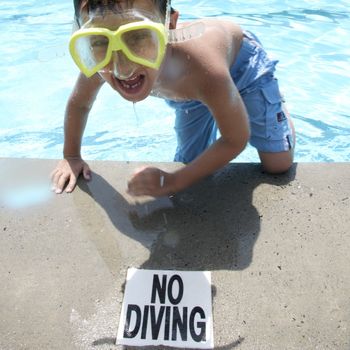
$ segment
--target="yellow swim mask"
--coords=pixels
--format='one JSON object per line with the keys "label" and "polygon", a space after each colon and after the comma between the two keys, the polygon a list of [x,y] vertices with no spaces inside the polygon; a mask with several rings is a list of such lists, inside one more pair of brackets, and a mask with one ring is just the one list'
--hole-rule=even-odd
{"label": "yellow swim mask", "polygon": [[69,48],[72,57],[79,68],[87,77],[90,77],[108,65],[112,58],[113,52],[120,51],[132,62],[154,69],[159,69],[164,57],[168,40],[168,36],[164,24],[155,22],[148,20],[143,20],[122,25],[114,31],[104,28],[82,28],[75,32],[70,39]]}

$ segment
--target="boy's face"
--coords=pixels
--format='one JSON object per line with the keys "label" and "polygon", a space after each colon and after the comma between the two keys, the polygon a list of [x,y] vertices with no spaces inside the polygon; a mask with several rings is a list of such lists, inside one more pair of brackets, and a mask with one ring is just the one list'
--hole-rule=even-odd
{"label": "boy's face", "polygon": [[[112,53],[110,61],[97,73],[115,90],[119,92],[121,96],[130,101],[135,102],[143,100],[149,95],[158,76],[158,70],[133,62],[126,56],[122,50],[117,50]],[[83,27],[88,28],[104,28],[112,31],[116,31],[123,25],[134,22],[151,21],[158,23],[164,22],[158,8],[153,0],[116,1],[114,8],[99,8],[86,16],[82,15],[86,20]],[[135,42],[133,50],[138,52],[147,59],[151,59],[158,48],[155,44],[156,40],[153,36],[141,31],[131,31],[129,35],[128,42],[130,46]],[[104,55],[105,50],[103,45],[108,46],[108,44],[103,44],[97,39],[90,48],[94,59],[97,60]]]}

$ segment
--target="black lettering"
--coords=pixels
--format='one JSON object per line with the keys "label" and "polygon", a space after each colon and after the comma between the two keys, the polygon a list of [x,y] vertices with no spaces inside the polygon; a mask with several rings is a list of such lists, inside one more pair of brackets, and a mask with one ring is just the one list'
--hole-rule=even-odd
{"label": "black lettering", "polygon": [[164,340],[169,340],[170,328],[170,319],[171,307],[169,306],[167,306],[166,309],[165,323],[164,336]]}
{"label": "black lettering", "polygon": [[[138,334],[141,322],[141,310],[139,306],[137,305],[131,304],[129,305],[128,305],[126,318],[124,330],[124,338],[133,338]],[[131,332],[130,328],[130,324],[132,313],[133,312],[137,313],[136,314],[136,320],[134,329]]]}
{"label": "black lettering", "polygon": [[147,326],[149,310],[149,306],[147,305],[145,305],[144,310],[144,314],[143,318],[142,327],[141,339],[146,339],[147,333]]}
{"label": "black lettering", "polygon": [[[175,305],[179,304],[183,296],[184,290],[183,282],[180,276],[178,275],[173,275],[169,281],[168,290],[168,297],[170,302],[174,305]],[[173,293],[173,285],[176,280],[178,283],[178,294],[177,298],[174,298]]]}
{"label": "black lettering", "polygon": [[160,284],[159,276],[158,275],[154,275],[153,278],[152,292],[151,299],[151,303],[153,303],[153,305],[156,301],[156,293],[158,293],[158,296],[161,304],[164,304],[165,302],[166,290],[167,280],[167,276],[165,275],[163,275],[162,280],[162,284]]}
{"label": "black lettering", "polygon": [[151,305],[153,306],[150,306],[151,316],[151,323],[152,339],[154,340],[158,339],[159,332],[163,317],[165,309],[165,307],[161,305],[158,315],[157,319],[156,317],[155,306]]}
{"label": "black lettering", "polygon": [[206,341],[206,322],[197,322],[196,327],[201,330],[199,334],[196,333],[195,326],[195,320],[196,314],[199,314],[202,320],[204,319],[205,321],[205,314],[202,308],[200,307],[195,307],[192,311],[190,315],[190,324],[189,326],[192,339],[197,342]]}
{"label": "black lettering", "polygon": [[181,338],[183,341],[187,341],[187,307],[183,307],[183,315],[182,320],[178,307],[174,307],[173,310],[173,314],[172,335],[172,340],[177,340],[177,328],[178,328],[180,332]]}

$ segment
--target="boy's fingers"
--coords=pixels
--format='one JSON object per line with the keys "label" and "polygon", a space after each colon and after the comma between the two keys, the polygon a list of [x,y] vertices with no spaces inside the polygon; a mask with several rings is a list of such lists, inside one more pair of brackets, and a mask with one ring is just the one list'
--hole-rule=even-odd
{"label": "boy's fingers", "polygon": [[143,185],[134,185],[128,184],[128,186],[127,193],[133,196],[153,196],[155,197],[160,196],[166,194],[167,190],[161,187],[156,187],[148,185],[149,186]]}
{"label": "boy's fingers", "polygon": [[58,184],[60,177],[62,174],[62,172],[57,170],[53,175],[52,180],[52,189],[55,190]]}
{"label": "boy's fingers", "polygon": [[53,180],[55,175],[58,171],[58,169],[54,169],[50,174],[49,176],[51,180]]}
{"label": "boy's fingers", "polygon": [[90,180],[91,178],[91,171],[88,165],[85,165],[83,169],[83,175],[85,180]]}
{"label": "boy's fingers", "polygon": [[137,196],[144,195],[146,191],[145,187],[139,184],[134,184],[136,183],[129,182],[128,185],[128,193],[133,196]]}
{"label": "boy's fingers", "polygon": [[72,177],[71,175],[70,180],[66,188],[65,192],[70,193],[74,190],[76,183],[77,182],[75,177],[73,175]]}
{"label": "boy's fingers", "polygon": [[149,195],[151,194],[147,191],[143,190],[132,190],[128,189],[127,193],[132,196],[136,197],[139,196],[144,196]]}
{"label": "boy's fingers", "polygon": [[73,178],[74,179],[73,175],[66,174],[62,174],[60,177],[56,186],[56,191],[54,191],[58,194],[62,193],[62,191],[65,185],[68,180]]}

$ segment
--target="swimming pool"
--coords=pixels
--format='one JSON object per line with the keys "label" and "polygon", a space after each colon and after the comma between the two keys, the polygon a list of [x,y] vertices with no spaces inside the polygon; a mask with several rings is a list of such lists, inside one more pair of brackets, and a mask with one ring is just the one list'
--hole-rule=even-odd
{"label": "swimming pool", "polygon": [[[296,162],[316,161],[350,161],[350,47],[349,43],[350,29],[350,12],[347,0],[331,3],[325,0],[290,1],[286,0],[224,1],[203,1],[173,0],[173,6],[180,10],[183,19],[220,16],[231,17],[244,27],[256,33],[272,56],[280,61],[278,68],[278,77],[297,130]],[[66,102],[78,72],[67,51],[67,45],[72,27],[73,1],[23,0],[19,2],[4,0],[0,9],[1,60],[0,65],[1,82],[0,87],[0,157],[20,157],[61,158],[63,144],[63,116]],[[172,161],[177,141],[173,129],[174,116],[171,109],[160,99],[151,98],[136,104],[135,111],[132,104],[121,99],[116,93],[106,86],[102,90],[90,115],[84,139],[83,155],[87,159],[120,160]],[[258,160],[255,150],[249,147],[236,160],[246,162]]]}

